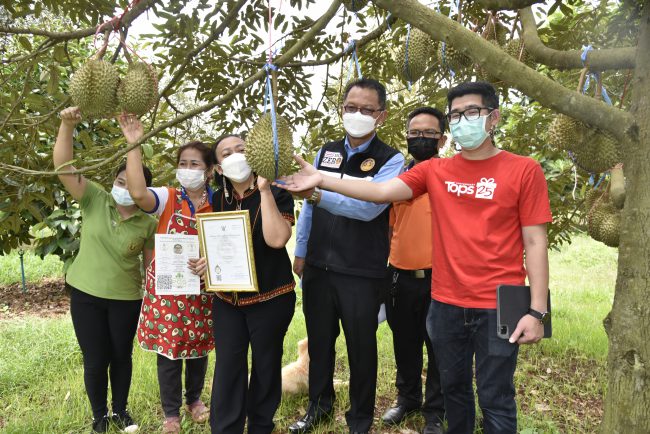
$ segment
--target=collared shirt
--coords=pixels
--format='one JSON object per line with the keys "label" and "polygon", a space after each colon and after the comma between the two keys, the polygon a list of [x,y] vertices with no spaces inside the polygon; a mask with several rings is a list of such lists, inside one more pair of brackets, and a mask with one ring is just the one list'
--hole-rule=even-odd
{"label": "collared shirt", "polygon": [[[365,221],[372,221],[387,208],[390,204],[381,204],[353,199],[338,193],[323,190],[318,206],[335,215]],[[304,199],[297,225],[295,257],[305,258],[307,251],[307,245],[311,228],[313,207]],[[404,156],[399,152],[385,164],[375,176],[371,182],[382,182],[393,178],[400,174],[404,165]],[[356,148],[351,148],[347,134],[344,142],[348,161],[354,155],[367,150],[374,136]],[[321,151],[319,150],[314,161],[319,161]]]}
{"label": "collared shirt", "polygon": [[142,298],[142,280],[140,255],[144,248],[153,249],[157,222],[153,217],[137,209],[129,218],[123,219],[116,207],[113,197],[98,184],[88,180],[83,196],[79,201],[83,222],[81,228],[80,247],[77,255],[67,271],[66,280],[68,284],[81,291],[96,297],[117,300],[137,300]]}

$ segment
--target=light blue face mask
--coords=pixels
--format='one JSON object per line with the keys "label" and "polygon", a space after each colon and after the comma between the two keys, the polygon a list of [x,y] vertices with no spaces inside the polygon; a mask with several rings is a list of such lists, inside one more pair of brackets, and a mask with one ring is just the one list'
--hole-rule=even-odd
{"label": "light blue face mask", "polygon": [[116,203],[123,206],[128,206],[136,204],[131,197],[127,189],[122,188],[115,185],[113,185],[111,193]]}
{"label": "light blue face mask", "polygon": [[481,116],[474,120],[468,120],[464,117],[456,124],[450,125],[450,129],[454,139],[464,150],[472,150],[480,146],[488,136],[489,134],[485,129],[486,120],[491,115]]}

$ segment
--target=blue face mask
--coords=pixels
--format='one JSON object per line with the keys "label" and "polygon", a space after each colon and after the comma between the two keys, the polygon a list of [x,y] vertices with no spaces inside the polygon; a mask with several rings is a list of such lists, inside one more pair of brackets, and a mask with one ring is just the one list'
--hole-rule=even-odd
{"label": "blue face mask", "polygon": [[470,121],[463,117],[461,119],[457,124],[450,125],[450,129],[454,139],[464,150],[472,150],[480,146],[490,134],[485,129],[486,120],[490,116],[489,114]]}
{"label": "blue face mask", "polygon": [[128,206],[136,204],[131,197],[127,189],[122,188],[115,185],[114,184],[111,193],[116,203],[123,206]]}

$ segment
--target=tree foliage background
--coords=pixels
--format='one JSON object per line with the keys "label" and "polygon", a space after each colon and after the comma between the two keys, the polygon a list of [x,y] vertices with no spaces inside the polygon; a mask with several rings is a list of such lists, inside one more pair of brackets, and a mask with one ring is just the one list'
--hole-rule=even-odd
{"label": "tree foliage background", "polygon": [[[88,0],[0,1],[0,248],[5,253],[22,245],[33,244],[41,254],[56,254],[69,260],[78,246],[79,210],[66,196],[54,174],[51,156],[59,121],[56,113],[71,103],[66,93],[70,75],[91,56],[106,37],[111,39],[107,57],[124,70],[126,66],[119,37],[155,67],[160,79],[161,98],[154,112],[143,118],[148,131],[142,142],[147,164],[153,167],[157,185],[172,182],[175,163],[174,147],[191,138],[210,142],[221,133],[246,132],[261,113],[269,49],[269,2],[273,19],[271,34],[273,63],[278,66],[278,109],[296,128],[296,149],[310,159],[324,142],[343,136],[338,115],[341,89],[357,72],[350,54],[356,49],[363,75],[380,80],[388,86],[390,119],[379,130],[384,141],[405,152],[404,123],[407,112],[423,104],[444,108],[449,87],[462,81],[488,77],[500,91],[503,119],[496,138],[501,148],[538,159],[547,175],[554,220],[548,231],[551,247],[570,241],[571,234],[584,227],[583,196],[603,176],[576,170],[567,154],[548,145],[548,127],[558,111],[613,134],[626,152],[622,162],[631,167],[635,182],[643,183],[644,170],[639,161],[648,162],[646,135],[650,127],[641,114],[648,112],[638,94],[644,90],[644,50],[649,47],[647,1],[519,0],[482,0],[470,2],[395,0],[374,0],[356,14],[345,9],[339,1],[291,0],[178,0],[92,1]],[[114,119],[84,120],[75,136],[75,164],[79,172],[108,186],[127,149]],[[396,66],[395,52],[405,41],[408,25],[423,30],[435,40],[424,78],[407,84]],[[647,381],[648,348],[638,350],[636,341],[615,350],[614,360],[632,360],[630,367],[611,371],[610,388]],[[487,25],[493,15],[506,30],[507,39],[523,39],[535,62],[530,69],[485,39]],[[634,233],[622,234],[621,249],[628,248],[632,254],[650,258],[646,248],[628,241],[644,231],[643,217],[650,214],[650,202],[641,190],[631,189],[644,203],[624,212],[624,226]],[[648,300],[642,283],[650,280],[650,270],[626,257],[620,263],[617,296],[627,289],[638,300]],[[586,97],[575,91],[583,63],[583,46],[592,45],[585,64],[599,74],[615,105],[611,108],[590,96],[598,89],[593,78]],[[452,71],[440,49],[441,41],[469,56],[472,65]],[[129,38],[131,25],[148,19],[154,24],[152,33]],[[647,390],[640,398],[649,405],[625,407],[635,416],[649,415],[650,401]],[[637,279],[628,289],[620,279],[622,269]],[[646,424],[621,425],[643,432],[650,431]],[[312,93],[312,81],[322,82],[321,92]],[[609,407],[605,417],[620,422]],[[650,313],[647,306],[634,318]],[[616,316],[609,315],[610,326],[615,323]]]}

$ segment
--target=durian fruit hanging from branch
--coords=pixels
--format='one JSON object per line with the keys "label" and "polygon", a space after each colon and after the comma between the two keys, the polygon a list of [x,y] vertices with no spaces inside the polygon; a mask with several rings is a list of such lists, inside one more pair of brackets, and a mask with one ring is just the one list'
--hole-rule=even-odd
{"label": "durian fruit hanging from branch", "polygon": [[156,104],[159,97],[158,90],[158,82],[156,74],[153,68],[149,65],[142,61],[133,61],[128,53],[128,49],[125,45],[124,50],[125,56],[129,64],[128,70],[120,82],[117,93],[119,106],[123,111],[141,116],[151,110]]}
{"label": "durian fruit hanging from branch", "polygon": [[585,204],[594,203],[588,208],[587,221],[588,234],[594,239],[601,242],[611,247],[618,247],[620,234],[621,212],[612,204],[611,196],[609,191],[592,193],[592,197],[587,196],[585,200]]}
{"label": "durian fruit hanging from branch", "polygon": [[532,57],[528,52],[525,47],[524,42],[520,39],[512,39],[506,43],[504,47],[504,51],[508,54],[531,68],[536,69],[537,64]]}
{"label": "durian fruit hanging from branch", "polygon": [[[258,121],[249,132],[246,142],[246,158],[253,171],[259,175],[269,180],[276,180],[275,157],[272,121],[271,113],[268,112],[263,114]],[[284,117],[276,115],[276,123],[279,149],[277,177],[288,175],[292,172],[294,150],[293,145],[293,137],[291,128],[288,122]]]}
{"label": "durian fruit hanging from branch", "polygon": [[344,0],[343,3],[346,9],[352,12],[357,12],[364,8],[367,4],[369,0]]}
{"label": "durian fruit hanging from branch", "polygon": [[117,90],[119,82],[119,76],[117,71],[113,64],[102,59],[107,49],[108,38],[104,45],[96,55],[90,59],[75,72],[70,80],[69,93],[72,99],[74,105],[79,107],[82,116],[89,118],[98,118],[111,117],[115,114],[118,105],[117,96]]}
{"label": "durian fruit hanging from branch", "polygon": [[[249,165],[256,174],[271,181],[281,176],[288,175],[293,172],[293,158],[294,152],[292,131],[289,122],[277,113],[277,106],[275,106],[278,147],[277,172],[276,174],[276,159],[274,143],[272,115],[270,110],[262,115],[249,132],[246,141],[246,158]],[[273,99],[272,104],[276,105],[277,99],[276,71],[273,71]]]}
{"label": "durian fruit hanging from branch", "polygon": [[[442,65],[456,74],[462,73],[465,69],[473,66],[473,62],[471,58],[455,47],[446,42],[440,44],[438,51],[438,57],[441,61]],[[456,19],[459,24],[462,23],[462,12],[460,9]]]}
{"label": "durian fruit hanging from branch", "polygon": [[429,60],[431,56],[431,48],[434,44],[430,37],[422,31],[416,28],[412,28],[407,38],[404,42],[394,53],[394,61],[400,74],[404,81],[409,82],[415,82],[423,76],[429,64]]}
{"label": "durian fruit hanging from branch", "polygon": [[[560,150],[566,150],[577,166],[589,173],[605,173],[622,160],[616,139],[609,133],[586,125],[563,114],[559,114],[554,119],[549,130],[549,143]],[[578,91],[582,90],[587,70],[583,69],[578,86]],[[600,95],[601,85],[599,81],[597,95]]]}

